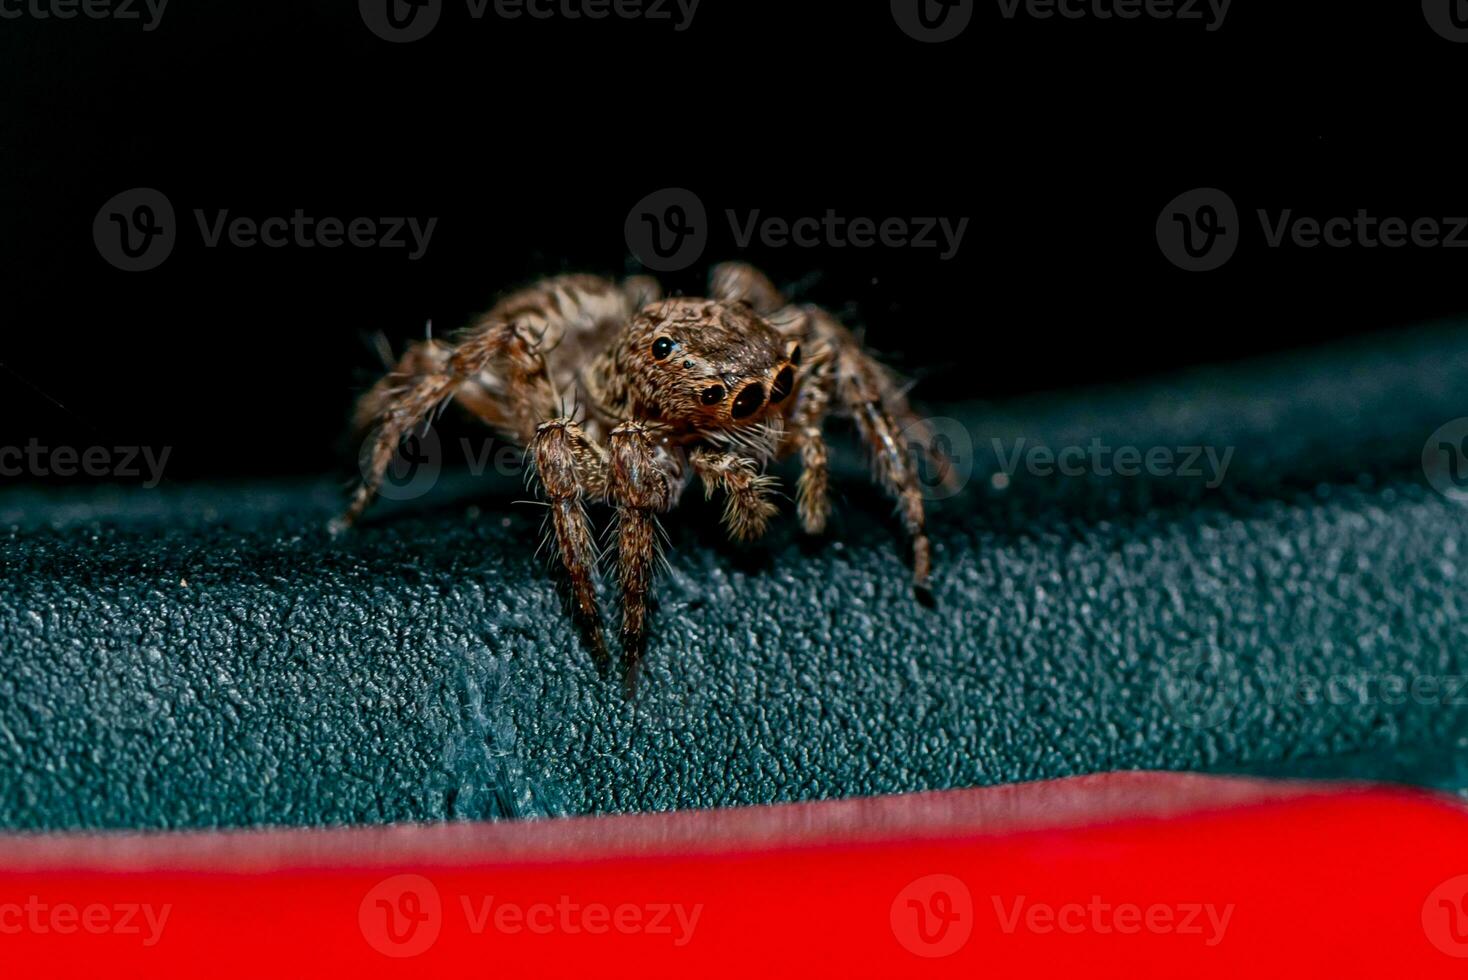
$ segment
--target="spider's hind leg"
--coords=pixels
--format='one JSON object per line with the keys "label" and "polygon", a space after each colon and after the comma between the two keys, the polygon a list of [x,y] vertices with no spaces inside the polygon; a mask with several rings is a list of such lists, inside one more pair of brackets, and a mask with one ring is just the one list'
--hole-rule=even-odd
{"label": "spider's hind leg", "polygon": [[761,315],[772,314],[786,305],[786,300],[779,290],[768,277],[753,266],[742,262],[724,262],[711,269],[709,285],[711,297],[726,303],[744,302]]}

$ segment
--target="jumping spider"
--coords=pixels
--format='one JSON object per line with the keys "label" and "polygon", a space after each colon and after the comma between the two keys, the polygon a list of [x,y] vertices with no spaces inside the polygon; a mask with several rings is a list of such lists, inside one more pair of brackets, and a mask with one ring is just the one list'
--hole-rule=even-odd
{"label": "jumping spider", "polygon": [[727,495],[723,521],[734,540],[758,538],[777,509],[770,499],[776,480],[764,473],[765,463],[797,452],[802,465],[795,505],[804,531],[820,534],[829,518],[828,453],[821,426],[831,413],[849,416],[870,452],[874,477],[894,498],[912,545],[914,586],[924,590],[932,567],[922,493],[900,439],[903,430],[922,426],[889,374],[832,315],[815,306],[790,304],[766,276],[745,264],[727,263],[712,270],[709,298],[662,298],[660,286],[649,277],[633,277],[620,284],[590,275],[555,276],[508,296],[451,341],[418,342],[360,399],[355,418],[360,431],[376,430],[365,452],[364,479],[333,529],[350,527],[370,504],[404,436],[452,398],[504,438],[524,447],[549,505],[555,544],[570,581],[574,606],[599,654],[605,655],[594,582],[598,553],[584,503],[604,501],[616,510],[615,549],[623,600],[623,653],[635,663],[644,640],[647,596],[658,553],[656,515],[671,510],[695,473],[710,497],[719,488]]}

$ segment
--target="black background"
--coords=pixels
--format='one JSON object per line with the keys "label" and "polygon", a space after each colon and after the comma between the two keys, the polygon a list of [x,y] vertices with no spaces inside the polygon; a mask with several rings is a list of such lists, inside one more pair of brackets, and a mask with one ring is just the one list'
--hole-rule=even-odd
{"label": "black background", "polygon": [[[399,346],[432,319],[438,331],[460,324],[508,288],[554,271],[634,272],[622,224],[642,196],[670,185],[695,190],[714,219],[705,262],[665,282],[696,293],[709,262],[742,256],[850,318],[891,362],[919,380],[916,399],[985,398],[1109,381],[1451,316],[1468,310],[1468,249],[1266,249],[1254,210],[1412,218],[1468,215],[1461,137],[1468,48],[1435,35],[1417,3],[1335,4],[1235,0],[1220,30],[1181,20],[1004,20],[995,1],[977,2],[973,22],[958,40],[920,45],[897,28],[887,4],[703,0],[686,32],[667,22],[472,19],[452,0],[429,38],[390,45],[367,31],[354,2],[171,2],[156,31],[118,20],[0,19],[0,277],[0,442],[172,446],[170,478],[329,472],[343,468],[345,419],[378,363],[364,339],[380,329]],[[778,216],[969,217],[959,254],[944,262],[933,249],[737,248],[721,215],[729,208]],[[402,250],[203,247],[193,209],[262,219],[273,215],[438,217],[427,256],[413,263]],[[1173,196],[1200,185],[1224,188],[1245,215],[1239,253],[1218,272],[1185,273],[1162,257],[1153,226]],[[179,213],[179,245],[157,270],[126,274],[103,261],[92,241],[92,219],[111,196],[138,185],[162,189]]]}

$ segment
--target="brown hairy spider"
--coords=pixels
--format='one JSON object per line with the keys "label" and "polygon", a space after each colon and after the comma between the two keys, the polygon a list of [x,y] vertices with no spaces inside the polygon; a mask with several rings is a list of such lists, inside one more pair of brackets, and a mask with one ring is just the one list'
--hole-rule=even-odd
{"label": "brown hairy spider", "polygon": [[894,498],[912,544],[915,587],[926,588],[932,553],[924,528],[924,503],[914,470],[898,439],[903,429],[921,425],[890,375],[831,314],[815,306],[790,304],[764,274],[744,264],[726,263],[712,270],[709,298],[661,298],[661,287],[649,277],[633,277],[621,284],[586,274],[549,278],[506,297],[449,343],[431,339],[411,346],[391,372],[361,398],[354,417],[360,430],[376,429],[361,483],[333,530],[348,528],[369,505],[404,436],[451,398],[508,440],[525,448],[549,506],[555,544],[569,578],[575,609],[600,655],[604,653],[595,587],[598,554],[584,502],[605,502],[615,509],[615,550],[623,601],[623,653],[635,664],[644,640],[648,589],[659,553],[657,515],[673,508],[694,473],[703,481],[707,497],[721,489],[727,497],[723,521],[736,541],[757,538],[777,509],[770,499],[776,480],[763,472],[766,462],[798,453],[802,467],[795,505],[805,532],[821,533],[829,517],[828,452],[821,426],[831,413],[849,416],[870,451],[874,477]]}

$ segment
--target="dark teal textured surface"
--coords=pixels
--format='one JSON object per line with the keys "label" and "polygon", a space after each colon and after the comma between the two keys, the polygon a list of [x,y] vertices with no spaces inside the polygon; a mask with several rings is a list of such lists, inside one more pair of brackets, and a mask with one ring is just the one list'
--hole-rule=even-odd
{"label": "dark teal textured surface", "polygon": [[[765,543],[739,550],[723,542],[697,494],[666,523],[673,541],[638,695],[629,702],[616,679],[601,676],[570,626],[557,585],[534,555],[541,516],[511,479],[447,479],[427,498],[382,509],[361,531],[333,543],[321,529],[339,501],[336,483],[120,490],[5,490],[0,501],[0,826],[30,828],[292,825],[662,810],[978,785],[1132,767],[1378,776],[1457,788],[1468,781],[1468,690],[1445,690],[1468,671],[1468,511],[1427,487],[1419,459],[1428,433],[1468,410],[1468,331],[1433,330],[1341,349],[1205,371],[1148,384],[946,409],[975,432],[974,476],[962,495],[934,505],[935,608],[914,601],[889,504],[861,480],[851,443],[840,441],[839,516],[826,539],[802,541],[787,513]],[[1032,444],[1234,448],[1222,487],[1191,477],[1016,476],[998,488],[994,439],[1008,452],[1020,436]],[[1440,680],[1439,694],[1391,703],[1382,686],[1423,675]],[[1288,683],[1332,680],[1367,697],[1333,705]]]}

